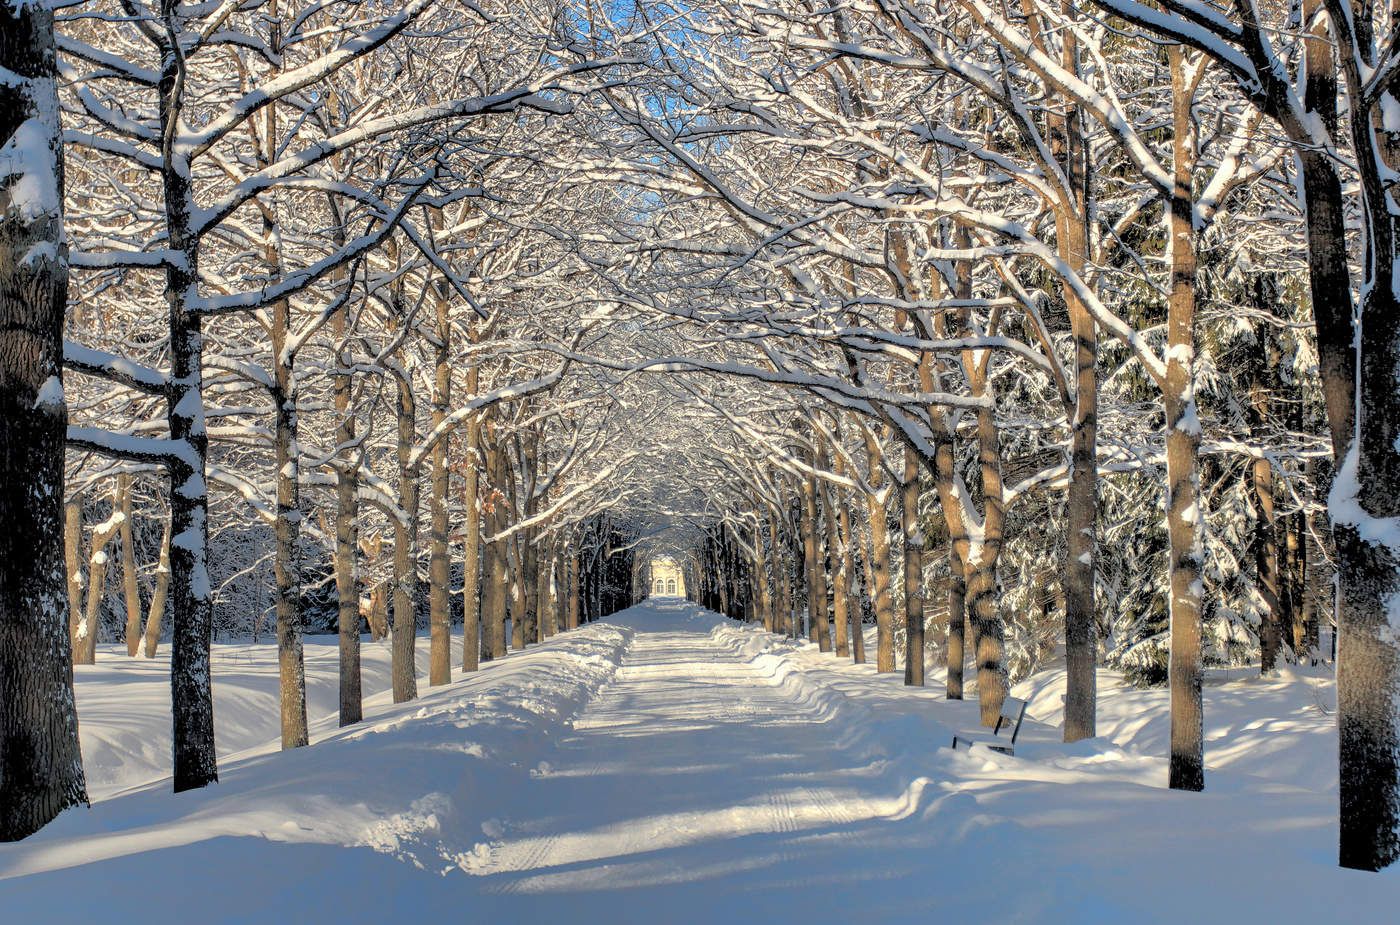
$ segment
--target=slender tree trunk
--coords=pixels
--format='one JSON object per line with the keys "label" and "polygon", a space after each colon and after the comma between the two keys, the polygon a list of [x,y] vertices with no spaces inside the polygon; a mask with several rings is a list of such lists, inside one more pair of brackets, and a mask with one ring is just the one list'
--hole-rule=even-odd
{"label": "slender tree trunk", "polygon": [[291,307],[286,299],[273,305],[272,344],[274,379],[276,482],[277,514],[274,529],[276,548],[275,566],[276,592],[275,606],[278,644],[282,747],[287,749],[307,745],[309,740],[305,692],[301,598],[300,526],[303,516],[300,503],[297,395],[298,391],[294,368],[295,357],[287,349]]}
{"label": "slender tree trunk", "polygon": [[410,467],[410,458],[415,439],[415,402],[410,381],[398,381],[396,411],[398,425],[397,455],[399,468],[399,500],[407,523],[394,522],[394,576],[391,663],[393,699],[396,704],[417,698],[416,663],[415,657],[416,633],[418,490],[417,472]]}
{"label": "slender tree trunk", "polygon": [[946,698],[950,700],[964,700],[964,671],[966,659],[965,645],[966,613],[966,578],[964,566],[951,535],[947,545],[950,570],[948,593],[949,620],[948,627]]}
{"label": "slender tree trunk", "polygon": [[1172,789],[1203,790],[1203,760],[1201,567],[1202,551],[1197,460],[1200,432],[1194,391],[1195,313],[1195,255],[1193,242],[1191,172],[1194,148],[1190,112],[1191,106],[1182,49],[1174,44],[1168,48],[1172,76],[1174,192],[1170,203],[1168,256],[1171,278],[1168,308],[1168,363],[1164,396],[1167,432],[1167,524],[1170,564],[1170,636],[1169,681],[1171,703],[1169,785]]}
{"label": "slender tree trunk", "polygon": [[901,490],[903,539],[906,648],[905,685],[923,687],[925,670],[922,564],[923,538],[918,519],[919,485],[918,459],[913,450],[906,448],[904,455],[904,476]]}
{"label": "slender tree trunk", "polygon": [[109,560],[107,548],[120,530],[120,510],[119,501],[114,491],[113,502],[113,518],[94,530],[91,544],[87,582],[87,595],[78,638],[75,644],[75,663],[93,664],[95,660],[95,650],[100,628],[101,607],[105,594],[107,564]]}
{"label": "slender tree trunk", "polygon": [[567,625],[569,629],[575,629],[579,627],[580,607],[580,599],[579,578],[580,560],[578,551],[571,547],[568,559],[569,565],[568,621]]}
{"label": "slender tree trunk", "polygon": [[884,488],[885,477],[881,448],[875,435],[867,431],[864,436],[867,451],[870,492],[865,496],[871,540],[869,562],[873,585],[873,599],[877,629],[877,672],[886,673],[896,671],[893,635],[894,612],[891,596],[890,561],[886,500],[888,489]]}
{"label": "slender tree trunk", "polygon": [[[448,496],[449,481],[448,462],[451,438],[445,436],[434,445],[431,454],[430,548],[429,571],[430,595],[430,686],[446,685],[451,682],[451,621]],[[450,350],[451,330],[448,300],[440,290],[435,299],[437,313],[434,349],[434,387],[432,405],[433,427],[442,426],[449,412],[451,384]]]}
{"label": "slender tree trunk", "polygon": [[134,657],[138,654],[141,632],[142,610],[134,544],[131,497],[133,488],[133,478],[126,474],[118,476],[117,499],[117,510],[121,517],[119,532],[121,547],[121,559],[126,620],[124,636],[129,657]]}
{"label": "slender tree trunk", "polygon": [[68,615],[69,650],[74,663],[81,663],[83,656],[83,648],[80,636],[84,617],[85,579],[82,567],[83,533],[83,496],[79,493],[68,499],[64,506],[64,529],[63,533]]}
{"label": "slender tree trunk", "polygon": [[[1073,291],[1065,287],[1075,347],[1075,402],[1072,410],[1069,482],[1066,497],[1067,540],[1064,579],[1066,676],[1064,742],[1072,742],[1096,736],[1096,699],[1097,635],[1095,617],[1095,538],[1098,508],[1097,473],[1097,352],[1096,325],[1083,303]],[[1086,263],[1087,235],[1078,213],[1062,218],[1068,263],[1079,273]],[[1071,132],[1071,160],[1081,161],[1083,142],[1076,130]]]}
{"label": "slender tree trunk", "polygon": [[346,339],[347,330],[346,307],[336,314],[333,324],[339,368],[333,378],[334,400],[339,422],[336,432],[336,540],[334,563],[338,602],[339,724],[343,727],[360,721],[363,716],[360,641],[360,584],[358,570],[359,533],[358,526],[358,497],[359,463],[354,448],[356,433],[352,402],[351,356]]}
{"label": "slender tree trunk", "polygon": [[[463,465],[463,505],[465,513],[463,532],[464,579],[463,586],[463,670],[469,672],[479,670],[481,643],[481,595],[480,540],[481,524],[480,473],[482,464],[480,419],[476,418],[470,423],[467,433],[465,459]],[[468,372],[467,390],[473,398],[478,390],[478,369],[474,364]]]}
{"label": "slender tree trunk", "polygon": [[820,533],[819,508],[817,481],[815,477],[810,477],[803,484],[805,511],[803,521],[804,541],[806,553],[808,584],[808,609],[811,637],[818,642],[820,652],[830,652],[832,647],[830,627],[827,611],[825,574]]}
{"label": "slender tree trunk", "polygon": [[65,629],[63,543],[64,461],[67,413],[61,382],[62,336],[67,294],[67,250],[62,227],[63,165],[51,5],[22,0],[0,7],[0,116],[0,143],[28,150],[33,160],[14,176],[0,175],[0,295],[0,525],[0,696],[0,840],[16,841],[40,829],[67,807],[87,803],[73,692],[70,641]]}
{"label": "slender tree trunk", "polygon": [[[488,544],[487,562],[489,566],[488,587],[490,607],[486,615],[488,623],[488,650],[483,652],[483,659],[504,657],[506,650],[505,624],[507,611],[508,577],[505,540],[497,540]],[[499,534],[506,527],[505,498],[500,488],[506,477],[505,453],[499,442],[493,440],[487,455],[489,476],[494,500],[489,529],[493,536]]]}
{"label": "slender tree trunk", "polygon": [[170,526],[168,520],[161,545],[154,587],[144,630],[144,656],[148,659],[154,658],[156,654],[167,600],[171,574],[170,563]]}

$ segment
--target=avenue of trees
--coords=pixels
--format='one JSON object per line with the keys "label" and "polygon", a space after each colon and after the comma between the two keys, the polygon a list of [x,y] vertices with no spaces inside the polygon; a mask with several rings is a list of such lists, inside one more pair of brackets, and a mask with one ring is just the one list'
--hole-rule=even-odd
{"label": "avenue of trees", "polygon": [[301,644],[305,631],[339,633],[342,724],[361,720],[360,630],[392,646],[394,700],[417,697],[416,630],[428,629],[429,685],[631,604],[649,592],[647,562],[666,555],[683,565],[687,592],[705,606],[923,685],[928,665],[945,665],[948,698],[976,697],[990,725],[1015,679],[1063,663],[1066,742],[1096,735],[1096,668],[1171,688],[1170,787],[1206,787],[1201,684],[1209,666],[1336,662],[1343,866],[1376,870],[1400,858],[1400,427],[1395,170],[1400,169],[1400,62],[1391,7],[1362,2],[943,0],[595,3],[305,0],[17,0],[0,10],[0,395],[4,405],[0,636],[0,837],[22,838],[85,797],[71,666],[94,661],[104,640],[147,659],[169,645],[176,791],[216,781],[210,647],[215,634],[277,639],[284,748],[309,743]]}

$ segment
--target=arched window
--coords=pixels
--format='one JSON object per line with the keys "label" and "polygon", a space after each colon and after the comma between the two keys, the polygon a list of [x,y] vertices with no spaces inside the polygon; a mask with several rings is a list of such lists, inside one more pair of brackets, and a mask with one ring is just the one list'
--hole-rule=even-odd
{"label": "arched window", "polygon": [[655,594],[662,594],[664,587],[664,583],[662,579],[657,579],[655,583]]}
{"label": "arched window", "polygon": [[666,582],[666,593],[673,596],[676,592],[676,583],[674,579],[671,579]]}

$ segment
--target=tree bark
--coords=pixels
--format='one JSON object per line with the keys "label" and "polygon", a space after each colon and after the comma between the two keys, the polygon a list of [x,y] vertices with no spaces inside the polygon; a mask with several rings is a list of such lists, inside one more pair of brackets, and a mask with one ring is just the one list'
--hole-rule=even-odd
{"label": "tree bark", "polygon": [[333,333],[337,344],[338,370],[333,377],[334,401],[339,420],[336,432],[336,501],[334,565],[338,602],[339,725],[343,727],[360,721],[363,717],[363,705],[360,643],[360,605],[358,503],[359,464],[354,447],[356,437],[355,418],[352,410],[353,382],[350,372],[352,358],[346,341],[348,305],[337,312],[333,322]]}
{"label": "tree bark", "polygon": [[867,429],[864,433],[868,464],[868,483],[871,489],[865,496],[871,540],[870,544],[869,569],[873,582],[873,593],[877,630],[877,673],[888,673],[896,670],[894,651],[893,628],[894,616],[891,596],[890,561],[886,499],[885,476],[882,451],[877,437]]}
{"label": "tree bark", "polygon": [[1168,262],[1171,275],[1168,308],[1168,361],[1164,393],[1167,433],[1167,524],[1170,564],[1170,635],[1169,680],[1171,706],[1169,784],[1172,789],[1203,790],[1203,765],[1201,563],[1203,557],[1197,464],[1200,429],[1194,390],[1195,326],[1195,263],[1191,174],[1194,155],[1190,98],[1181,46],[1167,47],[1172,77],[1174,190],[1169,206]]}
{"label": "tree bark", "polygon": [[[430,506],[430,547],[429,570],[430,596],[430,686],[441,686],[451,682],[451,620],[448,498],[450,437],[444,436],[434,445],[431,453]],[[448,298],[439,290],[436,294],[436,325],[434,349],[434,386],[431,411],[434,428],[443,424],[449,412],[451,385],[450,349],[451,329]]]}
{"label": "tree bark", "polygon": [[418,585],[417,564],[418,476],[409,463],[416,436],[415,417],[415,402],[410,381],[400,380],[397,384],[396,416],[398,425],[397,454],[399,473],[399,501],[407,522],[394,521],[393,618],[391,645],[391,665],[393,700],[398,703],[416,699],[417,691],[415,651],[416,645],[416,602]]}
{"label": "tree bark", "polygon": [[[87,803],[74,702],[71,660],[64,610],[64,462],[67,410],[61,387],[62,336],[68,285],[67,250],[62,228],[63,169],[53,29],[54,13],[48,4],[22,0],[0,8],[0,69],[9,79],[0,82],[0,140],[7,144],[43,146],[49,163],[36,162],[16,176],[0,176],[0,200],[9,206],[0,212],[0,486],[0,631],[0,840],[18,840],[38,830],[67,807]],[[36,185],[49,190],[49,201],[24,200]]]}
{"label": "tree bark", "polygon": [[170,526],[168,520],[161,545],[154,589],[152,595],[143,633],[144,655],[148,660],[156,656],[167,599],[171,575],[170,562]]}
{"label": "tree bark", "polygon": [[134,479],[129,475],[118,475],[117,500],[117,511],[122,517],[119,530],[124,599],[126,614],[124,637],[129,657],[136,657],[139,648],[142,620],[142,610],[134,544],[131,497]]}
{"label": "tree bark", "polygon": [[[464,582],[463,587],[463,671],[478,671],[481,651],[481,594],[480,540],[481,526],[480,476],[482,462],[480,417],[475,417],[468,426],[464,461],[462,471],[464,485],[462,495],[465,518],[463,537]],[[468,371],[467,388],[468,394],[474,397],[479,389],[479,369],[474,363]]]}
{"label": "tree bark", "polygon": [[925,670],[922,568],[923,537],[918,520],[919,486],[918,459],[913,450],[906,447],[904,454],[904,476],[901,488],[901,517],[903,540],[906,648],[905,685],[923,687]]}

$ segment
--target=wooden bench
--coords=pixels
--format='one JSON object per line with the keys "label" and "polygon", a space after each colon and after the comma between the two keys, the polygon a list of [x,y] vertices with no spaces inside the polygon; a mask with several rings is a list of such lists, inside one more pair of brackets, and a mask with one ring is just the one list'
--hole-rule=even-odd
{"label": "wooden bench", "polygon": [[[1015,742],[1021,726],[1027,704],[1025,700],[1008,696],[1004,700],[999,717],[992,733],[995,739],[990,739],[965,735],[954,735],[952,745],[955,751],[961,744],[968,747],[978,744],[984,745],[991,750],[1014,756]],[[1000,737],[1000,731],[1004,728],[1010,728],[1009,738]]]}

